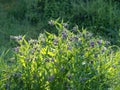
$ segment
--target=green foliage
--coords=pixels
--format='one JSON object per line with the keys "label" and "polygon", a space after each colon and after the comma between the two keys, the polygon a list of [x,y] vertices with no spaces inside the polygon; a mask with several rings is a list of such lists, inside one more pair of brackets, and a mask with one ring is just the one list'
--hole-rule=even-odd
{"label": "green foliage", "polygon": [[[15,52],[10,51],[0,50],[0,90],[25,90],[29,89],[36,90],[43,89],[52,90],[57,89],[64,90],[68,89],[77,90],[119,90],[120,88],[120,56],[119,58],[120,52],[119,47],[111,45],[112,44],[120,43],[119,39],[120,33],[119,29],[120,27],[120,4],[119,0],[59,0],[0,0],[0,48],[8,47],[10,48],[17,45],[9,38],[10,36],[14,39],[17,39],[18,43],[18,47],[14,48]],[[58,17],[62,18],[66,21],[68,21],[68,23],[63,22],[59,23],[59,19],[55,21],[52,20],[48,22],[47,21],[54,18],[58,18]],[[45,32],[39,36],[37,40],[32,39],[28,41],[28,38],[36,38],[40,32],[45,30],[50,32]],[[26,34],[27,40],[25,37],[17,36],[13,37],[10,35],[23,35]],[[82,27],[86,27],[87,29],[78,30],[78,26],[81,28]],[[87,30],[93,31],[93,35]],[[109,40],[111,42],[110,44],[105,40]],[[55,35],[50,33],[51,32],[57,33]],[[53,26],[51,27],[48,26],[48,23]],[[74,23],[75,24],[79,25],[74,27]],[[69,22],[70,26],[67,26]]]}
{"label": "green foliage", "polygon": [[85,26],[87,25],[92,26],[90,25],[95,26],[98,28],[101,26],[105,27],[106,28],[114,28],[114,29],[119,27],[120,18],[119,16],[119,12],[120,14],[118,7],[119,4],[116,3],[111,0],[106,1],[104,0],[92,0],[85,2],[82,0],[81,0],[77,3],[72,4],[74,5],[73,10],[74,8],[74,17],[78,20],[77,23],[81,23],[80,22],[84,24],[85,24]]}
{"label": "green foliage", "polygon": [[35,26],[37,30],[37,34],[38,32],[42,32],[43,29],[47,29],[47,31],[51,32],[55,32],[54,30],[48,27],[47,21],[51,19],[58,18],[58,17],[62,18],[66,21],[71,22],[72,25],[77,24],[80,28],[84,27],[87,28],[97,34],[101,34],[103,37],[107,34],[107,37],[105,37],[112,41],[112,44],[118,44],[118,40],[115,40],[119,38],[119,34],[118,36],[120,25],[120,4],[118,1],[112,0],[72,0],[63,0],[65,1],[59,0],[19,0],[17,1],[13,1],[12,0],[13,4],[11,4],[7,11],[8,13],[8,17],[12,18],[13,20],[16,19],[15,22],[16,20],[20,21],[20,24],[28,23],[32,26]]}
{"label": "green foliage", "polygon": [[[42,34],[40,34],[37,40],[32,39],[28,41],[26,39],[25,41],[25,36],[21,37],[22,36],[11,36],[11,39],[15,39],[18,42],[19,46],[13,49],[15,50],[14,57],[16,62],[16,66],[12,70],[8,69],[4,71],[3,72],[1,68],[1,73],[0,89],[9,89],[15,90],[13,89],[22,90],[41,90],[39,89],[48,90],[57,90],[55,89],[64,90],[68,89],[77,90],[104,90],[113,89],[120,84],[119,81],[120,80],[119,75],[120,59],[119,55],[120,55],[119,47],[115,46],[110,46],[110,42],[103,40],[100,39],[102,38],[93,37],[94,35],[90,32],[84,29],[80,31],[77,26],[73,27],[72,31],[68,29],[68,24],[63,22],[59,23],[59,19],[55,21],[52,21],[54,20],[49,21],[49,24],[57,28],[58,35],[53,34],[46,32]],[[15,63],[11,64],[15,66]]]}
{"label": "green foliage", "polygon": [[119,30],[118,30],[120,27],[120,5],[119,1],[115,0],[63,0],[65,1],[61,0],[1,0],[0,3],[0,45],[10,46],[9,41],[10,34],[11,35],[22,35],[26,34],[28,36],[26,37],[36,38],[40,32],[44,32],[44,28],[47,31],[54,33],[56,33],[56,31],[52,28],[48,27],[48,23],[47,21],[54,18],[58,18],[59,17],[64,19],[64,20],[69,22],[71,27],[75,25],[73,24],[77,24],[80,28],[83,27],[88,28],[88,30],[93,31],[97,36],[102,35],[104,39],[105,38],[106,38],[112,42],[112,44],[116,44],[119,45]]}
{"label": "green foliage", "polygon": [[110,1],[100,0],[75,0],[77,1],[71,0],[63,0],[65,1],[59,0],[30,0],[28,1],[24,0],[20,0],[15,3],[15,7],[13,4],[13,9],[12,11],[14,15],[17,19],[19,18],[23,20],[25,18],[27,18],[31,23],[35,24],[42,20],[47,20],[51,18],[56,18],[60,17],[78,24],[81,26],[89,27],[94,26],[97,28],[99,28],[102,26],[105,28],[112,29],[110,28],[115,29],[119,28],[120,18],[119,13],[120,15],[119,4],[119,3],[115,1],[109,0]]}

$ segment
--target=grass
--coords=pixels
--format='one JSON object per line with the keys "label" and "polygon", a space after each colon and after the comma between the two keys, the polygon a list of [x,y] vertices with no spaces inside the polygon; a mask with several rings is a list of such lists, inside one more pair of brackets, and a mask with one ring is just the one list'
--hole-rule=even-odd
{"label": "grass", "polygon": [[[57,1],[51,0],[51,3],[47,0],[42,1],[34,0],[30,0],[29,2],[25,0],[17,0],[19,1],[11,0],[1,0],[0,3],[0,74],[0,89],[3,90],[7,89],[8,90],[24,90],[28,89],[35,90],[43,89],[50,90],[55,90],[57,89],[64,90],[68,89],[73,90],[119,90],[120,78],[119,72],[120,64],[119,57],[120,53],[119,48],[120,40],[120,15],[119,17],[120,12],[119,1],[111,0],[108,1],[104,0],[75,0],[77,1],[71,0]],[[60,18],[56,20],[50,20],[56,18],[60,17]]]}
{"label": "grass", "polygon": [[38,36],[40,32],[44,32],[42,31],[40,26],[44,25],[42,24],[44,23],[37,24],[37,26],[35,26],[31,25],[27,19],[22,20],[20,21],[16,19],[17,18],[12,15],[11,17],[11,13],[14,12],[14,7],[16,3],[17,2],[11,1],[10,3],[4,2],[1,1],[0,17],[0,47],[10,48],[12,45],[11,46],[10,36],[13,35],[27,35],[28,38],[37,38],[37,36]]}
{"label": "grass", "polygon": [[[52,19],[56,18],[55,19],[59,17],[64,19],[64,20],[69,22],[71,27],[75,25],[76,23],[80,28],[84,27],[89,29],[88,30],[92,31],[99,36],[100,35],[106,38],[112,42],[112,44],[116,44],[119,45],[119,34],[120,18],[119,14],[120,14],[119,6],[119,2],[110,0],[108,1],[100,0],[88,1],[86,2],[82,0],[76,1],[71,0],[71,3],[67,3],[69,2],[66,0],[63,2],[59,1],[57,2],[53,0],[54,1],[49,2],[48,0],[42,1],[32,0],[28,2],[25,0],[20,0],[16,1],[12,0],[8,2],[9,1],[2,1],[4,0],[0,1],[1,6],[0,21],[1,28],[0,29],[1,38],[0,38],[2,43],[0,44],[4,46],[9,40],[10,35],[18,35],[22,34],[23,35],[27,34],[28,37],[35,38],[39,35],[39,33],[44,31],[44,29],[50,32],[54,32],[56,31],[48,27],[48,20]],[[107,33],[107,37],[106,35]]]}

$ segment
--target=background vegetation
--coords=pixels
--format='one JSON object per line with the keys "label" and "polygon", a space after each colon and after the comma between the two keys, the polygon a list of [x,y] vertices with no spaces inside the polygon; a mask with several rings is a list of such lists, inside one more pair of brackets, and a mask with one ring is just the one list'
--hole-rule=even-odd
{"label": "background vegetation", "polygon": [[67,22],[71,24],[70,26],[77,24],[80,28],[84,27],[89,29],[87,30],[94,31],[95,34],[100,34],[104,37],[107,38],[113,42],[114,44],[119,42],[118,38],[119,38],[120,17],[120,5],[119,1],[115,0],[63,0],[65,1],[59,0],[16,0],[6,0],[8,1],[1,0],[0,2],[1,6],[0,21],[1,42],[3,42],[1,44],[5,45],[6,42],[9,42],[9,37],[10,35],[27,34],[28,37],[35,38],[39,35],[39,33],[44,31],[45,29],[50,32],[55,32],[54,30],[48,27],[48,21],[51,19],[56,19],[60,17],[62,19]]}

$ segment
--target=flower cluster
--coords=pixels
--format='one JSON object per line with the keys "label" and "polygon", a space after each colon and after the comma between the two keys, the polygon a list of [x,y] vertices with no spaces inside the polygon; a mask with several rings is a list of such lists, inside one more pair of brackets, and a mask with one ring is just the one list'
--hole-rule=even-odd
{"label": "flower cluster", "polygon": [[20,35],[18,36],[10,36],[10,40],[11,39],[18,41],[22,40],[22,36]]}
{"label": "flower cluster", "polygon": [[[52,20],[48,23],[53,26],[56,26],[58,30],[58,35],[53,34],[46,32],[42,34],[42,32],[39,36],[38,39],[32,39],[28,41],[21,37],[21,36],[16,37],[18,36],[11,37],[11,38],[16,40],[22,42],[18,47],[14,48],[14,50],[16,53],[15,57],[17,62],[16,69],[13,71],[22,72],[20,73],[14,73],[12,76],[13,79],[20,80],[15,78],[17,78],[21,77],[21,81],[16,82],[12,79],[11,78],[11,82],[15,84],[14,87],[16,87],[22,83],[24,84],[23,89],[29,88],[29,89],[33,90],[33,89],[37,90],[44,89],[49,90],[54,89],[67,90],[65,89],[72,90],[70,89],[81,90],[81,89],[85,90],[100,88],[105,89],[107,84],[109,87],[108,81],[110,80],[111,81],[118,72],[117,67],[118,61],[116,60],[120,59],[119,55],[120,53],[115,54],[111,53],[114,51],[109,46],[109,42],[104,41],[100,38],[95,37],[94,38],[92,33],[85,30],[84,29],[80,31],[79,30],[77,26],[73,27],[72,30],[68,30],[68,23],[60,23]],[[38,87],[34,87],[34,85],[36,86]]]}

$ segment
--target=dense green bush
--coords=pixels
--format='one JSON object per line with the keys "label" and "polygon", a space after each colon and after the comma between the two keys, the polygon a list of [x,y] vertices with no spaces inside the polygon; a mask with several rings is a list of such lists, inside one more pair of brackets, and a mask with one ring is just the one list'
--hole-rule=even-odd
{"label": "dense green bush", "polygon": [[[30,41],[25,40],[25,36],[11,36],[11,39],[15,39],[18,43],[19,45],[15,48],[14,49],[15,53],[14,58],[14,63],[10,66],[8,66],[12,68],[7,68],[7,70],[3,69],[0,66],[0,79],[1,77],[0,84],[0,89],[3,90],[6,88],[8,90],[41,90],[39,89],[48,90],[67,90],[65,89],[72,90],[104,90],[113,89],[118,86],[119,86],[120,75],[119,74],[120,59],[119,55],[120,55],[119,47],[115,46],[110,46],[110,42],[100,39],[102,38],[93,37],[94,35],[90,32],[89,32],[84,29],[80,31],[77,26],[73,27],[74,28],[70,31],[67,23],[59,23],[57,19],[56,21],[51,20],[49,23],[52,27],[56,27],[57,29],[58,35],[51,34],[47,32],[39,35],[38,40],[31,39]],[[1,59],[0,57],[0,61],[2,61]]]}

